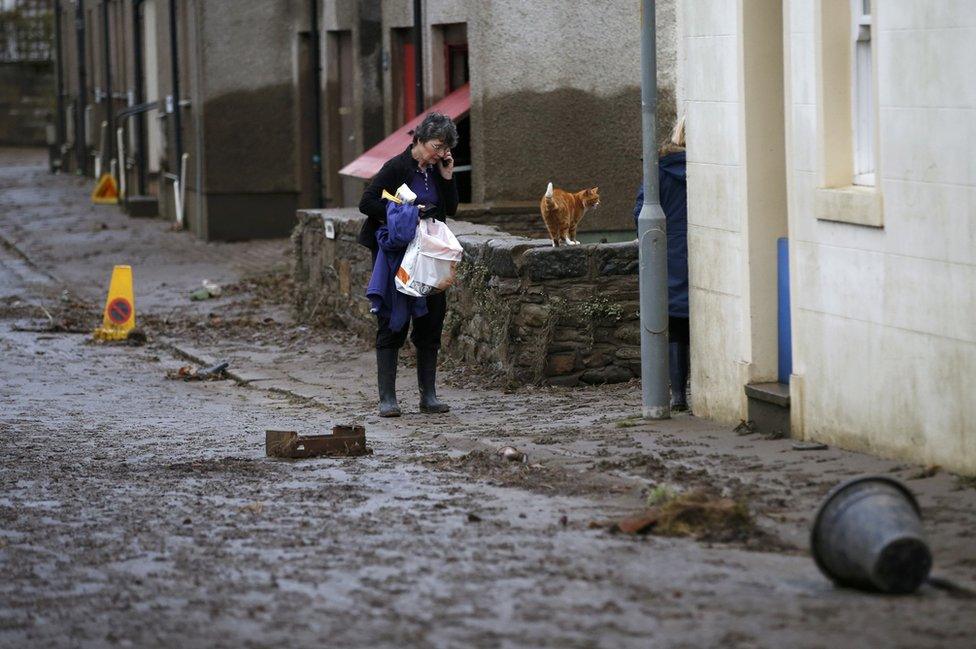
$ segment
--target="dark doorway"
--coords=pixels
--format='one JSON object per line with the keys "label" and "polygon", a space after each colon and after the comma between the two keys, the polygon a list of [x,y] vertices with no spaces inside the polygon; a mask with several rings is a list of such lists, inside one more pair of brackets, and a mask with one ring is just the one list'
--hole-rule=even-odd
{"label": "dark doorway", "polygon": [[356,158],[360,151],[355,125],[353,86],[353,58],[352,35],[349,30],[327,32],[326,42],[327,55],[326,84],[326,113],[327,117],[326,142],[327,158],[326,162],[327,184],[326,206],[357,206],[363,187],[361,180],[342,176],[338,173],[341,168]]}
{"label": "dark doorway", "polygon": [[317,188],[315,175],[317,166],[312,163],[315,152],[315,136],[316,104],[314,94],[314,48],[312,32],[300,32],[298,36],[298,67],[297,92],[299,118],[297,128],[297,172],[300,183],[299,208],[312,208],[317,206],[316,192]]}

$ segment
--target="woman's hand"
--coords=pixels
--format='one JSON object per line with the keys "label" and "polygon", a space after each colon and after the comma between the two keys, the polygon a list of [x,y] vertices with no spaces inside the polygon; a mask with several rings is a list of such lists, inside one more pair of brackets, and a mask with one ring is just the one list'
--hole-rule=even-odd
{"label": "woman's hand", "polygon": [[451,180],[454,172],[454,160],[451,152],[449,150],[440,160],[438,164],[438,168],[442,177],[447,180]]}

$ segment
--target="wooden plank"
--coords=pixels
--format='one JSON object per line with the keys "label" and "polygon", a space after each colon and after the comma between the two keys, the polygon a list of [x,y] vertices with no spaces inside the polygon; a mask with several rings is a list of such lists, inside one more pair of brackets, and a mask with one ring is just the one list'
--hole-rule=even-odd
{"label": "wooden plank", "polygon": [[366,445],[365,428],[361,426],[353,426],[335,425],[330,435],[320,435],[300,436],[294,431],[266,430],[266,456],[271,457],[297,459],[323,456],[334,457],[351,457],[371,454],[373,450]]}

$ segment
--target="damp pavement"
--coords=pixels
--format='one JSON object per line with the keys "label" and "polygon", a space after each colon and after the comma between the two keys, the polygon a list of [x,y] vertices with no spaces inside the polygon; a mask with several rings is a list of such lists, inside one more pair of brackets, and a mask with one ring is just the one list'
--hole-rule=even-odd
{"label": "damp pavement", "polygon": [[[392,421],[375,417],[374,364],[369,346],[323,324],[295,323],[289,310],[288,241],[205,244],[157,219],[130,219],[115,209],[88,205],[91,180],[48,174],[37,151],[0,151],[0,647],[320,647],[968,647],[976,629],[973,603],[929,586],[908,597],[879,596],[835,588],[819,574],[808,553],[806,535],[815,506],[832,485],[852,475],[875,473],[899,477],[919,496],[938,574],[970,588],[976,586],[976,490],[972,481],[937,470],[840,450],[795,452],[789,440],[770,440],[686,415],[664,422],[642,421],[638,385],[505,390],[485,375],[447,363],[441,370],[441,395],[454,409],[446,415],[421,415],[409,353],[401,365],[397,391],[406,415]],[[702,488],[748,503],[757,527],[720,540],[610,534],[604,523],[640,511],[654,487],[681,491]],[[138,323],[150,338],[145,346],[99,344],[51,323],[98,322],[112,267],[119,262],[133,265]],[[264,455],[264,430],[287,428],[311,435],[343,423],[363,423],[374,455],[356,459],[270,460]],[[207,364],[229,360],[230,375],[223,380],[191,382],[166,378],[182,366]],[[188,299],[204,278],[224,286],[222,297],[196,302]],[[527,463],[508,463],[496,454],[506,444],[526,452]]]}

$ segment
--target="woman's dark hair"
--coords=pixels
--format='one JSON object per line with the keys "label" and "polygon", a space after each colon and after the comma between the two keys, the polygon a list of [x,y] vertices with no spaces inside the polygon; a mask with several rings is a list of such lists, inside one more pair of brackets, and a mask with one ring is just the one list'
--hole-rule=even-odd
{"label": "woman's dark hair", "polygon": [[426,115],[422,121],[413,132],[413,143],[424,142],[434,139],[438,139],[449,148],[455,147],[458,140],[458,135],[456,127],[451,118],[446,115],[439,113],[431,112]]}

